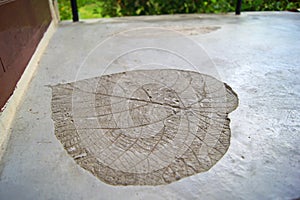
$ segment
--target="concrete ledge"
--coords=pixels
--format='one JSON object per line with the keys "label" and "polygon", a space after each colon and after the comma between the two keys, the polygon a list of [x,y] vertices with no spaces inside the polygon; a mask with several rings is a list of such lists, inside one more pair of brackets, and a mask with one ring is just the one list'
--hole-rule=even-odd
{"label": "concrete ledge", "polygon": [[17,110],[19,106],[22,101],[22,98],[26,91],[32,79],[33,78],[38,67],[38,64],[41,57],[57,27],[57,23],[52,20],[48,28],[36,49],[27,66],[22,76],[18,82],[13,95],[9,99],[4,107],[4,110],[0,114],[0,161],[4,153],[8,143],[11,131],[11,125],[15,116]]}

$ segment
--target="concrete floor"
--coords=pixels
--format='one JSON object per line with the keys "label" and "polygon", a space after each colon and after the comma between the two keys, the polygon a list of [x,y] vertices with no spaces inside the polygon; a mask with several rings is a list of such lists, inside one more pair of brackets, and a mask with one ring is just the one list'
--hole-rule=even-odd
{"label": "concrete floor", "polygon": [[[300,103],[300,13],[276,13],[244,13],[240,16],[229,15],[194,15],[135,17],[97,20],[91,20],[75,24],[68,22],[61,23],[40,61],[38,70],[16,115],[11,131],[11,136],[6,153],[1,162],[0,199],[155,199],[292,199],[300,197],[300,119],[299,115]],[[111,186],[102,182],[88,172],[79,167],[66,152],[54,134],[54,126],[51,117],[51,89],[49,85],[64,83],[109,73],[130,70],[136,68],[177,68],[194,70],[212,75],[229,84],[238,95],[240,102],[239,107],[229,115],[231,122],[231,144],[225,156],[212,168],[207,172],[195,175],[164,186]]]}

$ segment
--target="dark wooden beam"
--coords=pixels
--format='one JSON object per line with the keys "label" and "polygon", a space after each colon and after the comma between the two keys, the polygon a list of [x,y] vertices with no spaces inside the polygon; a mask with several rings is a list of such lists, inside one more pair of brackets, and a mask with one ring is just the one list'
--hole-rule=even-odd
{"label": "dark wooden beam", "polygon": [[240,15],[241,11],[242,0],[237,0],[236,4],[236,8],[235,13],[236,15]]}
{"label": "dark wooden beam", "polygon": [[73,22],[78,22],[79,20],[78,11],[77,4],[77,0],[71,0],[72,15],[73,16],[72,19],[73,17]]}

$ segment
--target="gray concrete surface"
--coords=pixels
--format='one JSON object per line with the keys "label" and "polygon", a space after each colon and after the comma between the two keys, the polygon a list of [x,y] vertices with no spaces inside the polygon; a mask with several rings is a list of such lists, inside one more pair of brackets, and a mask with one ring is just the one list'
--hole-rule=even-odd
{"label": "gray concrete surface", "polygon": [[[31,83],[14,120],[10,141],[6,153],[1,162],[0,199],[292,199],[300,197],[300,154],[299,137],[300,83],[299,79],[300,65],[300,15],[296,13],[245,13],[241,16],[227,15],[194,15],[135,17],[87,21],[76,24],[64,22],[59,26],[41,60],[36,75]],[[137,67],[142,68],[174,68],[191,69],[212,75],[229,84],[238,95],[240,103],[238,108],[228,116],[231,118],[231,144],[225,156],[212,168],[207,172],[198,174],[167,185],[159,186],[113,186],[105,184],[88,172],[79,167],[66,152],[54,134],[54,126],[51,117],[51,90],[49,86],[97,76],[108,73],[130,70]],[[161,31],[152,27],[168,28],[167,32]]]}

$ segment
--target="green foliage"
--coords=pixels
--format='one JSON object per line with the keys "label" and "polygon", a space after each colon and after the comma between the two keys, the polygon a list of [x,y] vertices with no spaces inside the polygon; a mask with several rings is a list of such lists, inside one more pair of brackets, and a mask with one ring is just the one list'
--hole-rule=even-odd
{"label": "green foliage", "polygon": [[[122,16],[149,15],[184,13],[223,13],[235,11],[235,6],[236,0],[77,0],[79,11],[79,15],[81,19],[87,18],[110,17]],[[278,11],[294,9],[300,7],[300,1],[298,0],[249,0],[243,0],[242,7],[242,11]],[[70,0],[58,0],[60,13],[62,20],[71,19],[71,13]]]}
{"label": "green foliage", "polygon": [[71,19],[72,17],[72,13],[71,9],[70,2],[69,0],[58,0],[59,11],[61,20]]}
{"label": "green foliage", "polygon": [[78,8],[79,16],[81,19],[96,18],[100,18],[105,17],[102,15],[103,11],[103,2],[98,1],[96,2],[91,2],[84,4],[78,5],[79,9]]}
{"label": "green foliage", "polygon": [[277,11],[290,10],[298,8],[300,8],[300,1],[296,0],[283,0],[279,1],[269,0],[244,0],[243,3],[243,10],[246,11]]}
{"label": "green foliage", "polygon": [[106,9],[102,9],[104,14],[110,16],[118,16],[141,15],[149,15],[164,14],[187,13],[212,13],[229,12],[234,10],[234,0],[205,0],[207,1],[201,0],[103,0],[105,5]]}

